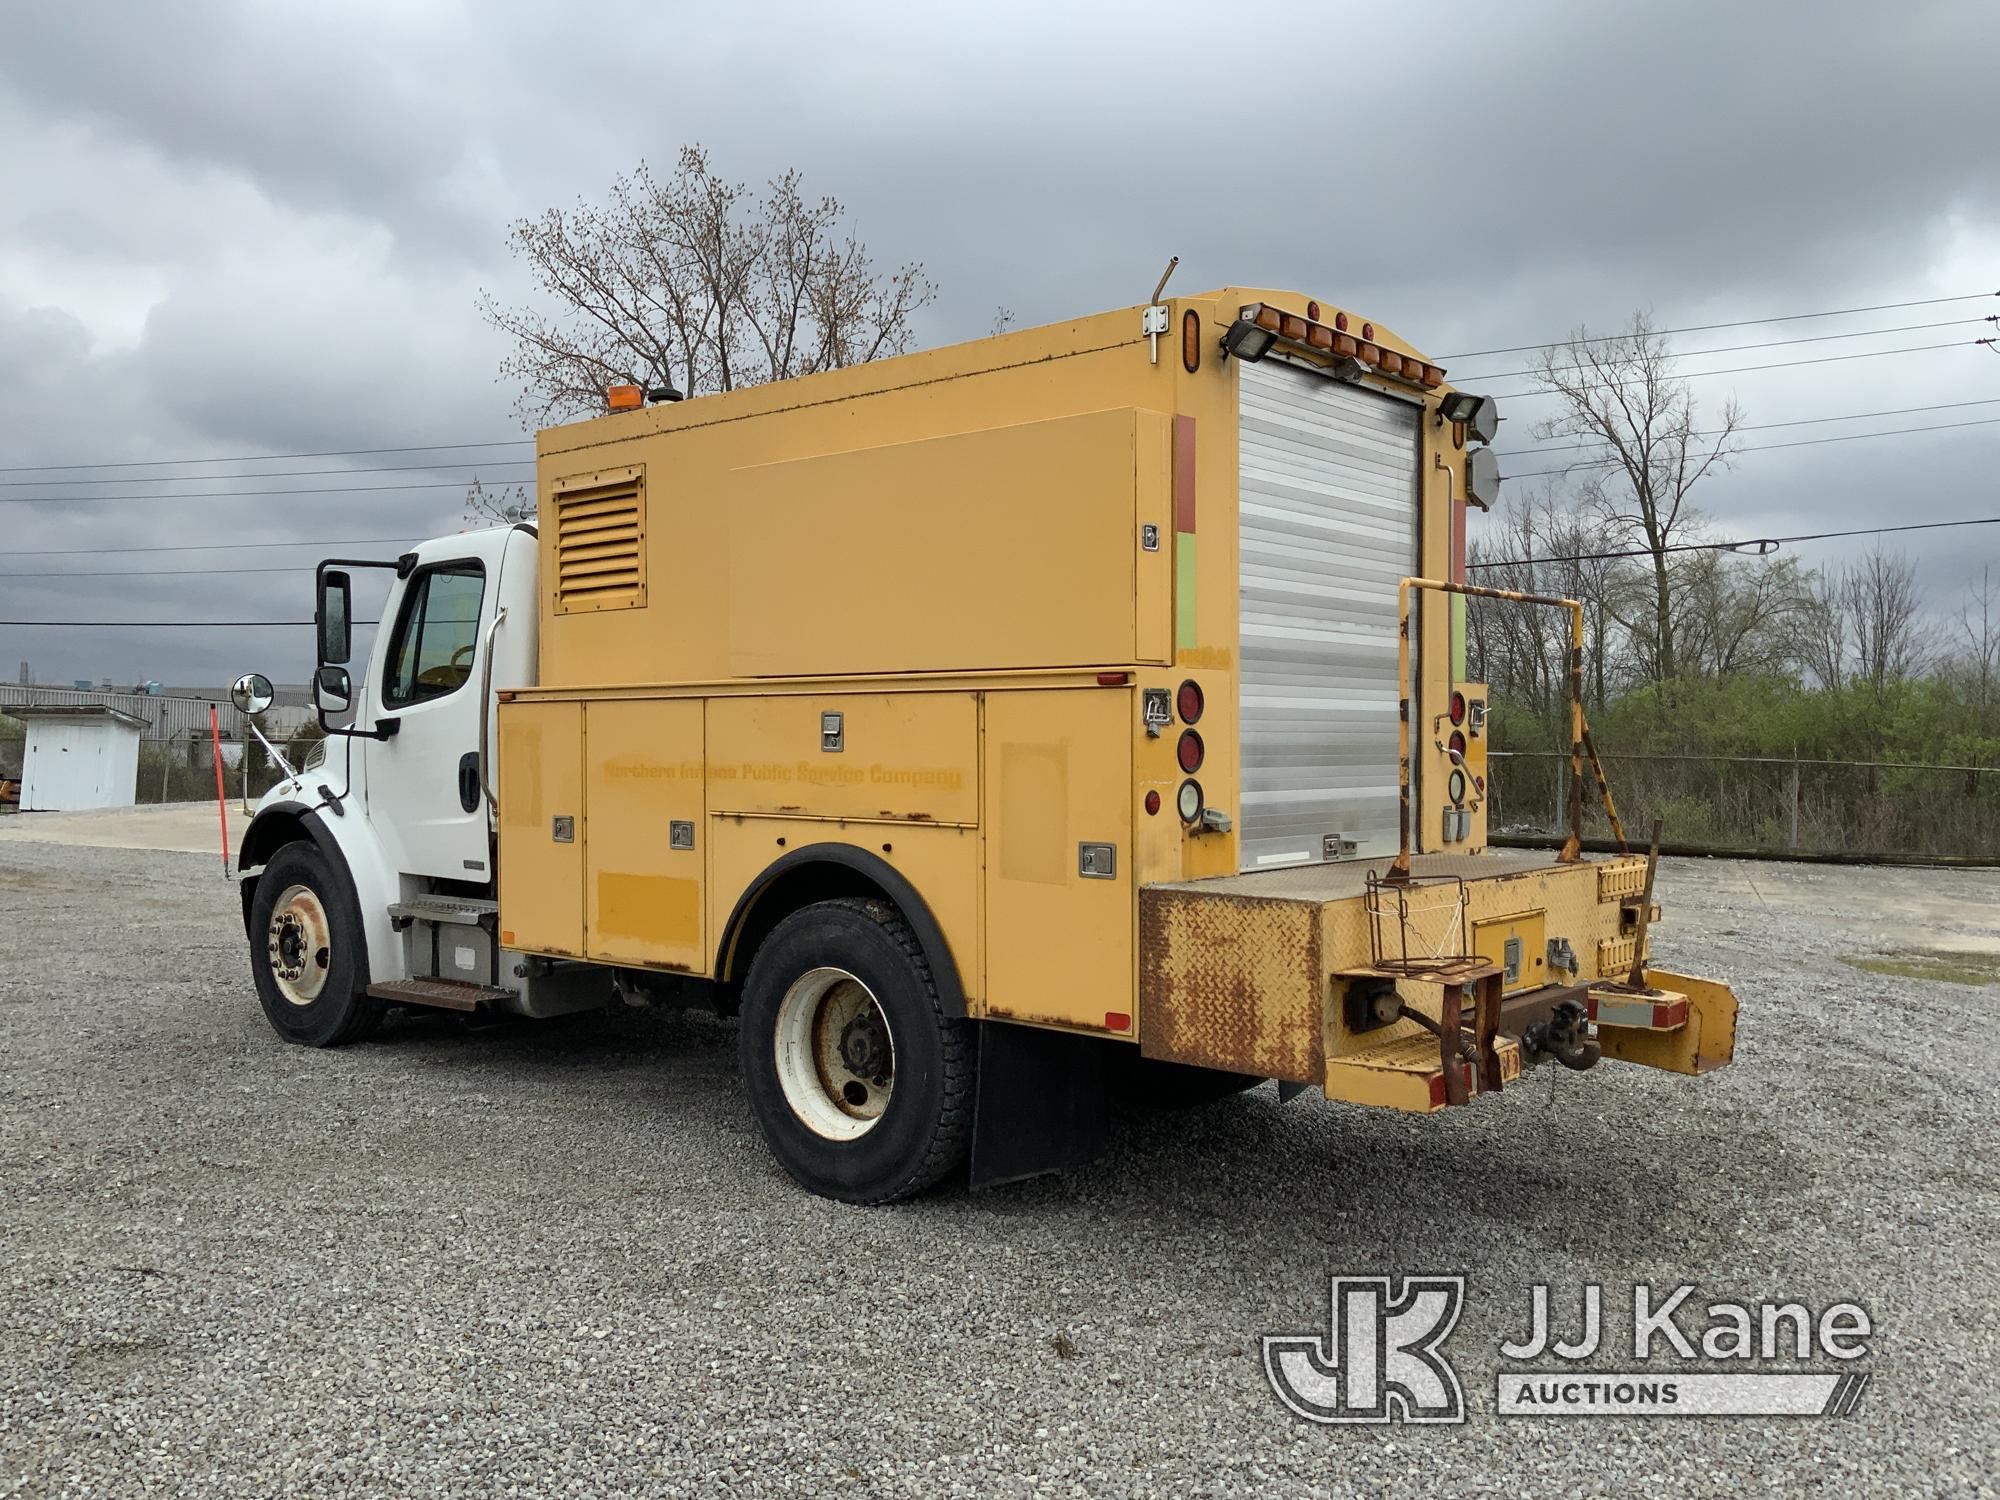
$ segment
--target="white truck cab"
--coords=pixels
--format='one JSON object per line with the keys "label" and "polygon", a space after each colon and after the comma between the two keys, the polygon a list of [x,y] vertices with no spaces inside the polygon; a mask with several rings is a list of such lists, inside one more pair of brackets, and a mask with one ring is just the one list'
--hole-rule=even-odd
{"label": "white truck cab", "polygon": [[[609,986],[601,970],[587,997],[579,993],[582,975],[541,972],[501,955],[496,926],[494,740],[497,693],[536,681],[538,543],[533,526],[515,524],[429,540],[393,561],[331,559],[320,566],[315,623],[319,658],[313,693],[327,736],[311,760],[262,797],[239,855],[246,930],[260,961],[253,964],[262,1003],[275,1028],[292,1039],[318,1043],[354,1039],[372,1029],[389,1003],[479,1003],[528,1014],[550,1014],[603,1003]],[[367,568],[395,574],[369,658],[357,681],[352,656],[351,570]]]}

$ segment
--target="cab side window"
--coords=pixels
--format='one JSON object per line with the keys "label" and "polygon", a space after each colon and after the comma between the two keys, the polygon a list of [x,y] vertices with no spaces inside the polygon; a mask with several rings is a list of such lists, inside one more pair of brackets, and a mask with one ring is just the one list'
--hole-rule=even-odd
{"label": "cab side window", "polygon": [[417,574],[405,596],[390,645],[383,703],[390,707],[404,707],[445,696],[462,686],[472,673],[484,584],[483,566],[475,562],[449,564]]}

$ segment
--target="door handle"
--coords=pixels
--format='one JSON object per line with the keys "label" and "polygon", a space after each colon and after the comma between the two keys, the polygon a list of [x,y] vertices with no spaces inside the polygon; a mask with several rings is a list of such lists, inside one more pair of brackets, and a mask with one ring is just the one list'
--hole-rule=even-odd
{"label": "door handle", "polygon": [[477,812],[482,797],[480,771],[480,753],[475,751],[463,755],[459,761],[457,774],[458,790],[462,810],[467,813]]}

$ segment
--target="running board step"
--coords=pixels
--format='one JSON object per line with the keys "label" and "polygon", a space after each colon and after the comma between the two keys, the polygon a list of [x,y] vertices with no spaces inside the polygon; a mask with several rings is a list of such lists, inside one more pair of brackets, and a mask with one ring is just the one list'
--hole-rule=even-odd
{"label": "running board step", "polygon": [[[1431,1113],[1447,1107],[1448,1087],[1437,1039],[1426,1033],[1402,1036],[1327,1060],[1323,1088],[1328,1099],[1393,1108],[1415,1113]],[[1513,1037],[1497,1036],[1494,1045],[1503,1086],[1518,1081],[1522,1070],[1522,1052]],[[1481,1092],[1477,1069],[1468,1061],[1460,1061],[1461,1078],[1468,1096]]]}
{"label": "running board step", "polygon": [[497,914],[498,903],[492,900],[446,895],[423,895],[391,904],[388,909],[393,924],[400,929],[417,920],[429,922],[462,925],[478,925]]}
{"label": "running board step", "polygon": [[429,978],[413,978],[405,980],[370,984],[366,992],[370,997],[391,1002],[465,1012],[474,1012],[493,1002],[509,998],[513,992],[505,989],[445,979]]}

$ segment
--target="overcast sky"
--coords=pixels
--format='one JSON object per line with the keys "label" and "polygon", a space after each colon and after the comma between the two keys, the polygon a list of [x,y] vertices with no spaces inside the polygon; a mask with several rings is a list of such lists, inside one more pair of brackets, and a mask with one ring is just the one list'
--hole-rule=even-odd
{"label": "overcast sky", "polygon": [[[941,292],[920,328],[925,344],[981,335],[1002,304],[1024,325],[1143,300],[1171,252],[1182,292],[1230,283],[1293,287],[1375,316],[1438,357],[1614,325],[1644,306],[1668,327],[2000,290],[1999,8],[1992,4],[1444,5],[788,5],[572,7],[408,1],[321,6],[182,2],[9,7],[0,58],[0,466],[80,464],[519,438],[476,293],[521,291],[503,239],[510,218],[601,192],[617,172],[699,140],[724,173],[758,183],[790,166],[844,201],[881,262],[922,259]],[[156,468],[117,486],[48,483],[106,471],[7,473],[0,513],[0,573],[0,606],[0,619],[308,618],[311,563],[327,548],[112,553],[204,543],[418,537],[457,527],[467,467],[445,471],[160,484]],[[1736,393],[1754,424],[1981,400],[1993,405],[1747,435],[1746,444],[2000,417],[2000,355],[1971,346],[2000,302],[1988,299],[1683,339],[1689,349],[1953,320],[1953,326],[1687,360],[1689,371],[1948,342],[1953,348],[1695,380],[1711,408]],[[1699,494],[1721,534],[1793,532],[1998,512],[1990,425],[1749,455]],[[310,670],[310,631],[0,629],[0,674],[208,685],[250,666],[299,682]],[[1940,610],[2000,553],[1999,527],[1906,541]],[[449,487],[273,500],[192,498],[215,489],[440,483]],[[1445,360],[1468,387],[1518,391],[1516,356]],[[1526,447],[1535,405],[1514,401],[1499,447]],[[39,575],[166,568],[181,575],[47,579]],[[224,465],[228,471],[332,468],[316,461]],[[482,462],[488,481],[530,472]]]}

